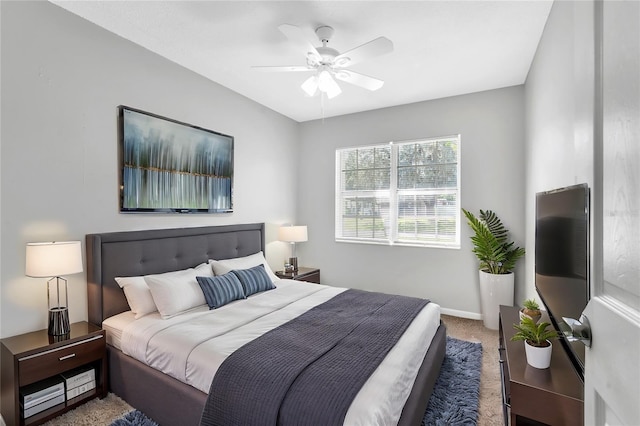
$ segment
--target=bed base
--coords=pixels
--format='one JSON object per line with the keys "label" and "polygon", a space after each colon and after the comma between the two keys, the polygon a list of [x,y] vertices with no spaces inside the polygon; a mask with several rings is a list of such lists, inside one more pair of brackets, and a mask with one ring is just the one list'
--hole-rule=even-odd
{"label": "bed base", "polygon": [[419,370],[411,392],[405,405],[398,423],[399,426],[420,425],[428,405],[429,400],[439,375],[446,351],[446,328],[442,321],[433,338],[428,351]]}
{"label": "bed base", "polygon": [[208,396],[199,390],[159,371],[149,367],[109,345],[107,348],[109,368],[109,390],[146,415],[161,425],[171,426],[176,425],[198,425]]}
{"label": "bed base", "polygon": [[[207,398],[206,394],[194,388],[160,372],[126,355],[112,346],[108,346],[109,378],[109,390],[145,414],[161,425],[198,426],[201,416]],[[441,322],[417,375],[416,381],[403,410],[398,426],[420,425],[445,355],[446,339],[446,328]]]}

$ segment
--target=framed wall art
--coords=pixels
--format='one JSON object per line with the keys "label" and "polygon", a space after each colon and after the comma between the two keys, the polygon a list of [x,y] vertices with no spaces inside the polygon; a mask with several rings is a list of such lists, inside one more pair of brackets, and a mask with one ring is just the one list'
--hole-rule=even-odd
{"label": "framed wall art", "polygon": [[125,106],[118,106],[118,117],[120,177],[120,212],[209,213],[224,213],[233,211],[233,164],[234,137]]}

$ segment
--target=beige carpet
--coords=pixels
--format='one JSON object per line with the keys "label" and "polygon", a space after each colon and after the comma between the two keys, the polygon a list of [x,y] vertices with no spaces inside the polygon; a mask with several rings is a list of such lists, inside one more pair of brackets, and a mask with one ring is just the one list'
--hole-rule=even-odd
{"label": "beige carpet", "polygon": [[[482,322],[443,315],[442,318],[447,327],[447,334],[458,339],[482,343],[483,349],[483,357],[481,377],[479,414],[478,425],[485,426],[502,425],[501,395],[498,356],[498,332],[484,328]],[[104,400],[95,399],[47,423],[46,426],[90,426],[109,425],[116,419],[134,409],[125,402],[116,396],[110,393]]]}
{"label": "beige carpet", "polygon": [[447,335],[462,340],[482,343],[483,351],[483,356],[481,376],[478,426],[486,426],[503,425],[502,401],[500,379],[498,345],[498,332],[484,327],[482,321],[472,320],[442,315],[442,319],[447,327]]}
{"label": "beige carpet", "polygon": [[47,426],[98,426],[102,425],[106,426],[110,425],[113,421],[121,417],[125,414],[133,410],[131,406],[114,394],[109,393],[107,397],[103,399],[94,399],[63,415],[44,424]]}

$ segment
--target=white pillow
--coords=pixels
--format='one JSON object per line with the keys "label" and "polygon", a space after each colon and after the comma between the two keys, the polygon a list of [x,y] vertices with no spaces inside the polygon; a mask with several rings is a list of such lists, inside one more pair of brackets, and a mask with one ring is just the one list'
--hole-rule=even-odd
{"label": "white pillow", "polygon": [[157,312],[157,308],[145,279],[141,276],[137,276],[133,277],[116,277],[115,279],[118,284],[124,291],[127,300],[132,312],[134,313],[136,319],[153,312]]}
{"label": "white pillow", "polygon": [[244,257],[220,260],[210,260],[211,265],[216,276],[217,275],[223,275],[235,269],[247,269],[262,264],[273,283],[279,279],[273,272],[267,263],[262,250],[260,252]]}
{"label": "white pillow", "polygon": [[206,304],[204,295],[196,279],[197,276],[213,276],[212,270],[209,264],[204,263],[195,268],[163,274],[152,275],[148,275],[144,277],[156,305],[163,319],[166,319],[196,307]]}

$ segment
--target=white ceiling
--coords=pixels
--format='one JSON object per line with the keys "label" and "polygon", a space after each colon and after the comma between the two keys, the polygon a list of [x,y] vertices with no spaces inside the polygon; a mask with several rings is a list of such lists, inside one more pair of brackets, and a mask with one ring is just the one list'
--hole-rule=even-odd
{"label": "white ceiling", "polygon": [[[553,0],[519,1],[170,1],[53,1],[52,2],[94,23],[286,116],[300,122],[327,117],[511,86],[524,83],[552,4]],[[320,45],[313,32],[320,25],[330,25],[336,30],[329,46],[343,52],[383,35],[394,43],[394,52],[355,65],[350,69],[384,80],[384,86],[374,93],[339,81],[343,93],[334,99],[321,101],[319,97],[307,98],[299,87],[310,73],[265,73],[251,69],[252,65],[305,65],[305,56],[276,28],[285,22],[305,29],[314,45]]]}

